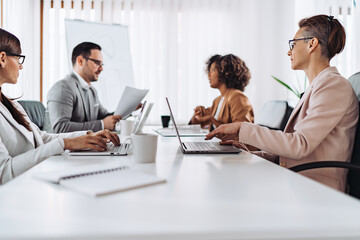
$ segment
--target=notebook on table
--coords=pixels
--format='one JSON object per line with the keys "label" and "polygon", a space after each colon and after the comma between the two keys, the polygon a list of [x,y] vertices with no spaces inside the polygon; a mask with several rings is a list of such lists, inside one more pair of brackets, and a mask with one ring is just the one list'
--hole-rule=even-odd
{"label": "notebook on table", "polygon": [[190,153],[193,154],[215,154],[234,153],[238,154],[237,153],[241,152],[241,150],[231,145],[220,145],[220,143],[208,142],[183,142],[181,139],[176,123],[168,98],[166,98],[166,100],[170,113],[178,139],[179,139],[180,147],[181,151],[186,154]]}
{"label": "notebook on table", "polygon": [[138,171],[130,169],[130,167],[126,165],[92,165],[91,166],[74,168],[68,170],[37,173],[33,175],[34,178],[45,181],[58,184],[64,187],[86,195],[95,197],[128,190],[166,182],[166,180],[155,176]]}
{"label": "notebook on table", "polygon": [[[202,137],[208,134],[210,130],[206,129],[202,129],[200,125],[184,125],[182,126],[177,126],[178,130],[180,136],[185,137]],[[167,137],[177,137],[176,131],[174,127],[170,127],[168,128],[160,128],[152,129],[156,132],[162,136]]]}

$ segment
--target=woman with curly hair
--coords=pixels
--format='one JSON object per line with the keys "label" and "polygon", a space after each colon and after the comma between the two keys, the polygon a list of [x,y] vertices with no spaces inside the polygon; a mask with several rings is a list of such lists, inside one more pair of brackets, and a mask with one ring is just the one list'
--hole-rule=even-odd
{"label": "woman with curly hair", "polygon": [[243,122],[254,122],[254,114],[253,109],[248,99],[243,92],[245,88],[248,84],[251,76],[250,72],[245,63],[238,57],[232,54],[223,56],[217,55],[212,56],[207,62],[207,68],[206,68],[211,87],[219,89],[221,95],[214,100],[212,106],[208,108],[201,106],[197,106],[194,110],[194,114],[189,124],[199,124],[203,127],[209,126],[209,130],[215,128],[224,123]]}

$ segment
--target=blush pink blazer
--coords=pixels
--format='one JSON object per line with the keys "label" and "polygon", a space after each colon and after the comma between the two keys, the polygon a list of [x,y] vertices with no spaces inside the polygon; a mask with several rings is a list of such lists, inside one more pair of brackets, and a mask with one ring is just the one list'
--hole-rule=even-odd
{"label": "blush pink blazer", "polygon": [[[294,109],[283,132],[271,130],[254,124],[243,123],[239,133],[239,141],[256,147],[270,154],[279,156],[279,161],[280,165],[287,168],[305,163],[317,161],[350,161],[352,152],[356,128],[359,116],[358,101],[353,89],[349,82],[339,74],[335,67],[328,67],[321,72],[312,82]],[[301,174],[338,190],[345,191],[346,183],[347,171],[339,168],[324,168],[299,172]]]}

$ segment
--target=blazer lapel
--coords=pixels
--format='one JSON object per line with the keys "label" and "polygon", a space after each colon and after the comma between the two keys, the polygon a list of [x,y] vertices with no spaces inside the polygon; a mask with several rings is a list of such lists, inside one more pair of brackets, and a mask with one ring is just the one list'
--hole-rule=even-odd
{"label": "blazer lapel", "polygon": [[305,92],[295,107],[290,116],[286,125],[285,130],[289,122],[291,122],[300,110],[305,100],[306,99],[308,98],[311,92],[312,86],[312,84]]}
{"label": "blazer lapel", "polygon": [[44,144],[43,140],[40,134],[39,135],[39,131],[35,128],[33,128],[33,124],[30,124],[30,126],[32,130],[34,136],[35,146],[36,147],[38,147]]}
{"label": "blazer lapel", "polygon": [[89,122],[90,118],[91,120],[89,110],[88,108],[86,99],[87,99],[85,95],[84,96],[84,91],[78,79],[74,73],[71,73],[71,77],[75,80],[76,84],[77,87],[79,92],[80,92],[80,95],[82,99],[82,103],[83,105],[86,118]]}
{"label": "blazer lapel", "polygon": [[[16,122],[16,121],[12,116],[11,114],[6,107],[2,104],[0,104],[0,113],[6,118],[8,122],[22,134],[24,135],[29,142],[33,144],[34,140],[28,137],[32,135],[27,134],[27,128],[26,130],[23,126]],[[28,121],[30,121],[29,119]]]}
{"label": "blazer lapel", "polygon": [[220,101],[221,98],[220,97],[218,101],[217,99],[214,103],[214,108],[212,110],[212,114],[211,112],[212,116],[215,116],[217,109],[219,105]]}

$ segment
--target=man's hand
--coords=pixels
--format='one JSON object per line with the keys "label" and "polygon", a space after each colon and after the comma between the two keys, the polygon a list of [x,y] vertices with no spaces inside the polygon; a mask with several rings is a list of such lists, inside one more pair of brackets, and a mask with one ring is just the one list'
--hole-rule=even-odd
{"label": "man's hand", "polygon": [[207,135],[206,136],[205,140],[209,140],[213,138],[214,137],[216,137],[222,140],[222,142],[228,141],[229,140],[233,140],[238,141],[238,136],[241,126],[241,122],[234,122],[236,123],[225,124],[221,125],[217,128],[211,132]]}
{"label": "man's hand", "polygon": [[141,109],[140,108],[144,105],[140,102],[137,106],[135,110]]}
{"label": "man's hand", "polygon": [[122,120],[122,116],[120,115],[110,115],[103,119],[104,127],[104,129],[114,130],[115,129],[115,125],[121,118]]}

